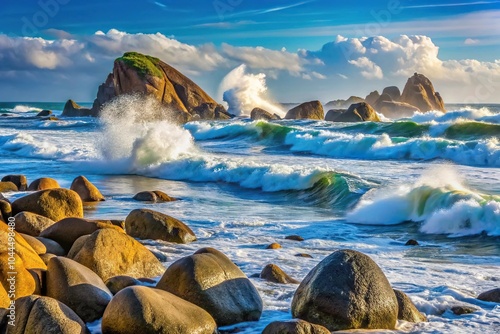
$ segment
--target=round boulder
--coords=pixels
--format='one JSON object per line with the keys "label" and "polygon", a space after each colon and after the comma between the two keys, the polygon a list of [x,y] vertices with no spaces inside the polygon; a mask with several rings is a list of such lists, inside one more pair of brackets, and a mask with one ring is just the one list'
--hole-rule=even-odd
{"label": "round boulder", "polygon": [[43,110],[39,112],[36,116],[37,117],[46,117],[52,115],[52,111],[50,110]]}
{"label": "round boulder", "polygon": [[54,257],[48,262],[46,277],[46,282],[47,296],[58,300],[70,307],[80,318],[86,322],[91,322],[102,317],[105,309],[112,297],[112,294],[98,275],[86,267],[70,259],[62,257]]}
{"label": "round boulder", "polygon": [[4,181],[0,182],[0,192],[14,192],[18,191],[18,187],[12,182],[8,181]]}
{"label": "round boulder", "polygon": [[196,237],[193,231],[186,225],[180,221],[163,213],[147,209],[135,209],[126,217],[125,224],[125,230],[130,236],[141,239],[146,239],[161,240],[178,243],[188,243],[196,240]]}
{"label": "round boulder", "polygon": [[75,243],[74,248],[78,247],[78,251],[70,250],[71,258],[77,262],[86,266],[99,275],[104,282],[113,276],[122,275],[127,275],[135,278],[150,277],[155,277],[160,275],[166,270],[153,254],[144,246],[131,237],[114,229],[105,228],[107,229],[99,229],[86,238],[82,244]]}
{"label": "round boulder", "polygon": [[427,320],[426,316],[419,312],[409,297],[403,292],[399,290],[393,289],[396,296],[398,304],[398,319],[416,323],[421,322],[426,322]]}
{"label": "round boulder", "polygon": [[58,221],[67,217],[83,217],[83,204],[78,194],[71,190],[60,188],[58,189],[51,189],[39,191],[20,198],[16,200],[12,203],[12,210],[14,215],[23,211],[27,211],[41,215],[51,219],[54,221]]}
{"label": "round boulder", "polygon": [[125,288],[130,286],[141,285],[141,282],[135,278],[129,276],[123,275],[118,275],[120,276],[115,276],[108,279],[105,283],[108,288],[114,295]]}
{"label": "round boulder", "polygon": [[157,288],[163,289],[199,306],[208,312],[215,320],[218,326],[224,326],[247,321],[256,321],[260,318],[263,307],[262,301],[256,289],[242,271],[227,257],[222,253],[212,248],[204,248],[199,250],[192,255],[181,259],[173,263],[166,271],[158,283]]}
{"label": "round boulder", "polygon": [[260,278],[264,279],[267,281],[275,283],[288,284],[288,283],[297,284],[300,282],[292,278],[288,275],[278,266],[274,264],[268,264],[262,271],[260,274]]}
{"label": "round boulder", "polygon": [[84,176],[77,176],[73,181],[71,185],[70,189],[76,192],[81,197],[82,201],[87,202],[91,202],[104,201],[105,199],[104,197],[95,185],[94,185]]}
{"label": "round boulder", "polygon": [[138,193],[132,198],[137,201],[151,202],[155,202],[157,201],[157,197],[155,193],[152,191],[143,191]]}
{"label": "round boulder", "polygon": [[39,236],[42,231],[56,223],[53,220],[43,216],[30,212],[24,211],[15,215],[16,225],[16,229],[18,232],[27,234],[33,236]]}
{"label": "round boulder", "polygon": [[28,184],[27,179],[25,175],[6,175],[8,176],[4,176],[1,180],[3,182],[10,182],[14,183],[17,187],[19,191],[26,191],[28,186]]}
{"label": "round boulder", "polygon": [[199,334],[212,334],[217,331],[215,322],[211,316],[203,309],[170,293],[162,290],[141,286],[132,286],[124,289],[117,293],[107,307],[102,320],[102,334],[113,334],[117,333],[124,334],[182,334],[186,333]]}
{"label": "round boulder", "polygon": [[320,101],[312,101],[303,103],[298,106],[293,108],[286,113],[285,119],[307,119],[320,120],[324,120],[324,113],[323,106]]}
{"label": "round boulder", "polygon": [[477,297],[477,299],[490,302],[500,303],[500,288],[496,288],[482,293]]}
{"label": "round boulder", "polygon": [[45,190],[49,189],[60,188],[60,186],[58,182],[54,179],[50,178],[40,178],[35,180],[29,185],[29,186],[27,190],[30,191],[36,191]]}
{"label": "round boulder", "polygon": [[251,111],[250,118],[253,120],[268,120],[266,121],[273,120],[279,120],[280,118],[279,116],[275,114],[271,114],[271,113],[263,109],[256,107]]}
{"label": "round boulder", "polygon": [[330,334],[331,332],[326,328],[320,325],[313,324],[303,320],[299,319],[295,319],[288,321],[276,321],[271,323],[263,330],[262,334]]}
{"label": "round boulder", "polygon": [[338,250],[328,256],[309,272],[296,291],[292,301],[292,313],[294,317],[322,325],[332,331],[352,329],[394,329],[397,321],[398,311],[398,302],[390,284],[382,271],[372,259],[366,255],[352,250]]}

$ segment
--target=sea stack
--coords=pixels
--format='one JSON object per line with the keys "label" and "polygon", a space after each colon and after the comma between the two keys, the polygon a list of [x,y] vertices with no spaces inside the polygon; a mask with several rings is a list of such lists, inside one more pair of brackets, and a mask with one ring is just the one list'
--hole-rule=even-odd
{"label": "sea stack", "polygon": [[401,96],[401,102],[409,104],[418,108],[421,112],[425,112],[435,110],[446,112],[443,100],[439,93],[435,91],[433,85],[429,79],[422,74],[415,73],[412,77],[408,79]]}

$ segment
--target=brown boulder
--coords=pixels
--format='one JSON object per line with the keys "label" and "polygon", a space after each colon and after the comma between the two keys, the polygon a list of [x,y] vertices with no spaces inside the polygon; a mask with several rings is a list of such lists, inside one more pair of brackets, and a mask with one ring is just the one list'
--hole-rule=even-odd
{"label": "brown boulder", "polygon": [[204,248],[199,250],[192,255],[181,259],[173,263],[166,271],[158,283],[157,288],[170,292],[186,300],[199,306],[211,314],[218,326],[224,326],[246,321],[255,321],[260,318],[263,306],[262,301],[257,291],[245,274],[228,258],[222,253],[212,248]]}
{"label": "brown boulder", "polygon": [[49,189],[60,188],[60,186],[58,182],[54,179],[50,178],[41,178],[34,180],[29,186],[27,190],[30,191],[36,191]]}
{"label": "brown boulder", "polygon": [[132,286],[124,289],[117,293],[111,301],[105,311],[102,321],[102,334],[139,334],[183,334],[187,333],[198,334],[212,334],[217,332],[216,324],[210,315],[201,308],[172,294],[162,290],[141,286]]}
{"label": "brown boulder", "polygon": [[98,275],[86,267],[70,259],[62,257],[54,257],[48,262],[46,277],[46,295],[60,301],[72,309],[84,322],[91,322],[102,317],[105,309],[112,297],[112,294]]}
{"label": "brown boulder", "polygon": [[477,297],[477,299],[490,302],[500,303],[500,288],[496,288],[482,293]]}
{"label": "brown boulder", "polygon": [[33,236],[38,236],[42,231],[56,223],[53,220],[44,216],[33,213],[32,212],[22,211],[15,215],[14,217],[16,221],[16,229],[18,232],[27,234]]}
{"label": "brown boulder", "polygon": [[296,284],[300,283],[300,282],[292,278],[284,272],[281,268],[276,265],[272,264],[268,264],[264,268],[260,274],[260,278],[270,282],[284,284],[290,284],[288,283]]}
{"label": "brown boulder", "polygon": [[294,317],[322,325],[332,331],[352,329],[394,329],[397,321],[398,311],[398,302],[390,284],[382,271],[371,258],[359,252],[351,250],[337,250],[328,256],[309,272],[297,289],[292,301],[292,313]]}
{"label": "brown boulder", "polygon": [[41,255],[46,253],[46,248],[44,244],[36,238],[27,234],[19,233],[19,234],[31,247],[36,253],[36,254]]}
{"label": "brown boulder", "polygon": [[426,322],[427,320],[426,316],[419,312],[409,297],[403,292],[399,290],[393,289],[397,299],[398,305],[398,319],[416,323],[421,322]]}
{"label": "brown boulder", "polygon": [[99,190],[84,176],[77,176],[73,181],[70,188],[72,190],[79,194],[83,202],[91,202],[104,201],[105,199]]}
{"label": "brown boulder", "polygon": [[43,110],[39,112],[36,116],[37,117],[46,117],[52,115],[52,111],[50,110]]}
{"label": "brown boulder", "polygon": [[167,194],[161,191],[156,190],[154,191],[145,191],[137,193],[133,198],[134,200],[139,201],[147,201],[151,202],[162,201],[168,202],[169,201],[175,201],[176,199],[167,195]]}
{"label": "brown boulder", "polygon": [[46,333],[69,334],[88,334],[90,333],[84,322],[68,307],[62,303],[50,297],[31,296],[21,298],[16,301],[16,326],[8,326],[6,334],[31,334]]}
{"label": "brown boulder", "polygon": [[12,182],[8,181],[4,181],[0,182],[0,192],[14,192],[18,191],[18,187]]}
{"label": "brown boulder", "polygon": [[321,102],[316,100],[317,101],[312,101],[303,103],[296,107],[288,111],[284,119],[307,119],[320,120],[324,120],[324,111]]}
{"label": "brown boulder", "polygon": [[330,334],[331,332],[326,328],[320,325],[310,323],[306,321],[299,319],[295,319],[288,321],[275,321],[266,326],[262,333],[263,334]]}
{"label": "brown boulder", "polygon": [[281,119],[278,115],[274,114],[272,114],[269,112],[263,109],[259,108],[255,108],[251,111],[250,118],[253,120],[277,120]]}
{"label": "brown boulder", "polygon": [[35,238],[41,243],[42,243],[45,249],[45,250],[44,254],[49,253],[58,256],[63,256],[67,254],[67,252],[55,241],[51,239],[40,237]]}
{"label": "brown boulder", "polygon": [[88,108],[85,108],[80,106],[74,101],[70,99],[66,103],[62,112],[61,116],[66,117],[96,117],[97,113],[93,110]]}
{"label": "brown boulder", "polygon": [[9,249],[9,242],[12,237],[15,245],[15,252],[20,258],[23,262],[25,268],[30,269],[38,269],[45,270],[46,266],[35,251],[26,241],[20,234],[16,233],[12,236],[12,232],[7,224],[0,222],[0,253],[8,253]]}
{"label": "brown boulder", "polygon": [[422,74],[415,73],[411,78],[409,78],[405,86],[401,97],[401,101],[417,107],[421,112],[425,112],[435,110],[446,112],[443,100],[439,93],[435,92],[434,88],[430,80]]}
{"label": "brown boulder", "polygon": [[9,182],[9,181],[13,183],[17,186],[19,191],[26,191],[27,189],[28,184],[27,179],[25,175],[6,175],[8,176],[4,176],[1,180],[3,182]]}
{"label": "brown boulder", "polygon": [[283,247],[278,243],[273,243],[269,245],[265,248],[268,249],[279,249]]}
{"label": "brown boulder", "polygon": [[127,234],[133,237],[141,239],[146,239],[161,240],[178,243],[188,243],[196,240],[196,237],[193,231],[186,225],[180,221],[163,213],[147,209],[135,209],[125,218],[125,227]]}
{"label": "brown boulder", "polygon": [[154,277],[160,275],[164,272],[165,268],[147,248],[128,235],[119,232],[116,230],[107,228],[96,231],[89,236],[84,237],[84,243],[79,245],[76,241],[74,246],[79,251],[70,250],[71,258],[77,262],[86,266],[99,275],[103,281],[118,275],[127,275],[135,278],[148,277]]}
{"label": "brown boulder", "polygon": [[140,285],[141,283],[140,281],[135,278],[129,276],[123,275],[120,275],[109,278],[105,283],[107,287],[111,292],[114,295],[125,288],[131,286]]}
{"label": "brown boulder", "polygon": [[325,120],[329,121],[338,122],[361,122],[365,121],[380,122],[380,119],[373,108],[365,102],[360,103],[351,105],[346,111],[331,110],[327,114]]}
{"label": "brown boulder", "polygon": [[12,216],[12,207],[10,202],[6,199],[1,199],[0,197],[0,221],[4,220],[5,224],[8,220],[8,218]]}

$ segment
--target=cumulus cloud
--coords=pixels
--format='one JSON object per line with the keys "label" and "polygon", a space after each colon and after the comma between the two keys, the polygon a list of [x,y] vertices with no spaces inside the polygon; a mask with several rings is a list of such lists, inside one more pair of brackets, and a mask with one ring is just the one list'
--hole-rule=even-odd
{"label": "cumulus cloud", "polygon": [[383,77],[383,73],[381,68],[372,61],[366,57],[361,57],[356,60],[349,60],[348,62],[353,65],[357,67],[362,69],[361,74],[364,77],[368,79],[382,79]]}

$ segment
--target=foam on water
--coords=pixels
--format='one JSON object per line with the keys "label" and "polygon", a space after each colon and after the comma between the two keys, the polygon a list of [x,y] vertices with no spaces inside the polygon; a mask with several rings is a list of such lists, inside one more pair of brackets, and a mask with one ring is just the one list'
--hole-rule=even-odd
{"label": "foam on water", "polygon": [[363,197],[354,210],[347,215],[347,220],[354,223],[380,225],[387,225],[398,224],[409,221],[422,222],[420,229],[423,233],[440,234],[448,234],[454,236],[472,235],[483,233],[494,236],[500,235],[500,196],[488,195],[478,193],[465,187],[460,179],[451,166],[429,170],[418,182],[412,185],[403,185],[395,189],[381,189],[367,194]]}
{"label": "foam on water", "polygon": [[24,105],[16,105],[12,110],[12,112],[18,113],[35,112],[40,112],[42,109],[30,106]]}

